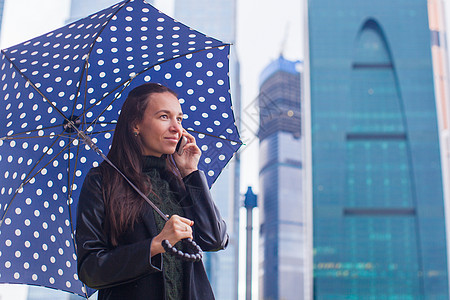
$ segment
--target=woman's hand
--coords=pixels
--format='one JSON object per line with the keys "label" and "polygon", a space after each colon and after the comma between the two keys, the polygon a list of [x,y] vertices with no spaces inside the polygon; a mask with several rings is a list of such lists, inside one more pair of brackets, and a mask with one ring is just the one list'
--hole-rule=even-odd
{"label": "woman's hand", "polygon": [[173,156],[177,166],[181,173],[182,177],[184,177],[197,170],[198,170],[198,164],[201,155],[201,151],[197,145],[194,137],[190,134],[183,128],[183,136],[187,137],[187,142],[183,149],[184,150],[182,155],[175,153]]}
{"label": "woman's hand", "polygon": [[165,252],[165,251],[161,244],[163,240],[168,240],[172,246],[181,240],[187,238],[193,238],[192,231],[193,221],[183,217],[177,215],[173,215],[166,223],[163,228],[161,232],[153,238],[151,245],[151,256],[161,253]]}

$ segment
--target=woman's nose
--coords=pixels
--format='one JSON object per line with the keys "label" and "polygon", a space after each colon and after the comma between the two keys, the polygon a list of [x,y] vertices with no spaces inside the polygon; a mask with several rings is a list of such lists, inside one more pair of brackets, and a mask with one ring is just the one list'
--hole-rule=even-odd
{"label": "woman's nose", "polygon": [[174,132],[179,132],[181,134],[183,129],[182,125],[177,121],[173,121],[171,124],[170,130]]}

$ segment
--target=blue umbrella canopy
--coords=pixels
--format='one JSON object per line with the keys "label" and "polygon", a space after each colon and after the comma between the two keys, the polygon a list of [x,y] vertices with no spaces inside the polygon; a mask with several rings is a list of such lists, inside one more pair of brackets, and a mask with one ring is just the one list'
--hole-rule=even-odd
{"label": "blue umbrella canopy", "polygon": [[199,168],[205,171],[210,187],[241,144],[233,115],[229,88],[228,67],[229,45],[192,29],[162,13],[142,0],[128,0],[117,4],[71,24],[2,51],[0,69],[0,143],[0,282],[39,285],[87,296],[92,293],[77,278],[74,238],[76,204],[83,179],[89,169],[99,164],[103,160],[80,136],[88,136],[102,152],[107,154],[121,106],[129,90],[146,82],[158,82],[171,88],[178,94],[184,114],[183,126],[196,136],[197,143],[203,152]]}

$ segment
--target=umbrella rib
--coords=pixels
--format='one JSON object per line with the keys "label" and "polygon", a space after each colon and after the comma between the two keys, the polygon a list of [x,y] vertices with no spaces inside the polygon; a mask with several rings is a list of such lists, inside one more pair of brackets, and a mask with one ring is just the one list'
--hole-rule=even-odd
{"label": "umbrella rib", "polygon": [[104,133],[112,132],[115,130],[113,129],[108,129],[110,130],[95,131],[90,132],[90,135],[98,135]]}
{"label": "umbrella rib", "polygon": [[[212,47],[208,47],[173,57],[165,60],[161,62],[148,67],[137,73],[133,76],[129,78],[94,103],[91,107],[84,111],[83,118],[87,112],[104,99],[116,90],[121,86],[124,86],[121,92],[129,85],[134,78],[146,72],[154,67],[181,57],[205,51],[222,47],[231,46],[227,43],[223,43],[223,44]],[[23,76],[26,80],[47,102],[50,106],[54,109],[69,123],[74,123],[66,117],[36,86],[11,60],[2,49],[1,52],[21,76]],[[87,72],[89,68],[89,56],[92,51],[95,44],[96,40],[95,40],[89,52],[85,62],[85,67],[80,77],[80,82],[86,72],[86,79],[87,77]],[[103,113],[117,98],[116,96],[110,103],[94,121],[90,125],[96,122]],[[100,31],[98,35],[106,28],[106,23]],[[81,86],[79,84],[78,90],[76,94],[78,98],[78,96]],[[123,5],[116,11],[114,15],[121,9],[126,5]],[[77,98],[75,98],[74,107],[76,102]],[[129,0],[125,3],[131,2]],[[86,95],[85,100],[86,102]]]}
{"label": "umbrella rib", "polygon": [[[31,85],[34,90],[41,95],[46,102],[62,116],[65,120],[65,121],[70,122],[70,120],[43,94],[36,86],[16,65],[10,58],[4,50],[1,50],[1,52],[18,73],[25,79],[27,83]],[[80,77],[80,82],[83,77],[83,75],[84,71],[88,69],[88,62],[90,54],[91,53],[96,42],[96,40],[95,40],[90,50],[86,59],[85,65],[85,69],[83,69],[83,72]],[[116,15],[118,11],[124,7],[126,3],[128,3],[132,0],[128,0],[128,1],[124,3],[125,4],[118,8],[114,14],[115,15]],[[74,103],[74,108],[78,96],[81,85],[79,85]],[[99,30],[98,36],[100,36],[101,32],[105,29],[107,24],[105,24],[100,31]],[[112,18],[111,17],[108,21],[109,24],[109,22]],[[73,115],[73,110],[72,113]]]}
{"label": "umbrella rib", "polygon": [[[67,199],[68,209],[68,217],[72,235],[71,233],[72,244],[74,249],[74,253],[77,253],[77,248],[75,238],[75,231],[73,226],[72,213],[72,204],[70,200],[72,197],[73,189],[73,185],[75,180],[76,174],[74,173],[72,177],[72,182],[70,185],[70,178],[68,178],[68,195]],[[77,170],[78,160],[80,150],[80,146],[81,144],[76,145],[75,166],[74,170]],[[69,148],[68,166],[69,172],[68,170],[68,174],[70,174],[70,148],[71,142],[67,147]],[[86,299],[88,299],[87,291],[85,288],[84,294]],[[82,283],[84,287],[86,287],[85,283]]]}
{"label": "umbrella rib", "polygon": [[159,65],[169,62],[173,60],[178,59],[181,57],[184,57],[189,55],[206,51],[213,49],[230,46],[231,45],[227,43],[223,43],[223,44],[212,47],[208,47],[194,51],[189,52],[184,54],[172,57],[160,62],[148,67],[137,73],[136,74],[135,76],[131,77],[124,82],[129,81],[130,81],[134,79],[136,77]]}
{"label": "umbrella rib", "polygon": [[[102,139],[104,134],[106,140],[110,138],[109,132],[114,132],[117,122],[113,120],[105,122],[109,109],[116,106],[123,100],[122,95],[136,83],[142,79],[147,74],[153,74],[153,69],[158,66],[164,66],[175,64],[178,59],[195,54],[201,61],[209,53],[215,53],[214,49],[224,50],[219,56],[225,55],[230,44],[219,41],[213,38],[204,40],[204,48],[192,51],[189,49],[187,53],[174,56],[162,61],[143,59],[143,61],[153,65],[149,66],[141,65],[134,69],[138,73],[123,74],[120,85],[114,81],[104,90],[105,94],[96,89],[95,79],[91,81],[91,77],[96,71],[95,63],[96,53],[96,43],[100,46],[102,32],[108,30],[109,23],[114,24],[113,17],[122,15],[121,11],[127,9],[134,0],[126,0],[113,6],[106,10],[110,17],[103,21],[99,20],[97,24],[102,27],[88,32],[93,34],[89,37],[90,48],[81,50],[81,58],[77,54],[72,64],[82,69],[80,74],[69,74],[75,83],[75,87],[72,83],[67,82],[69,89],[64,92],[74,98],[63,97],[62,101],[67,101],[68,111],[61,107],[66,104],[55,98],[47,88],[47,83],[52,86],[50,81],[42,80],[32,75],[24,68],[28,68],[28,64],[23,63],[10,52],[1,50],[6,62],[11,63],[6,68],[6,74],[21,75],[16,78],[12,77],[25,93],[35,93],[34,98],[38,100],[39,96],[52,108],[48,110],[49,117],[53,111],[54,120],[65,122],[43,128],[37,125],[21,128],[13,129],[0,138],[1,143],[11,147],[11,152],[21,150],[22,146],[12,147],[23,142],[23,149],[33,150],[34,143],[34,152],[24,164],[25,168],[24,172],[20,172],[23,157],[17,162],[18,170],[12,177],[12,182],[9,192],[10,196],[5,199],[6,205],[2,207],[3,213],[0,217],[0,230],[3,223],[7,225],[13,219],[14,211],[26,202],[24,198],[29,196],[33,198],[34,190],[38,188],[46,195],[40,184],[51,186],[54,180],[54,188],[61,185],[64,187],[63,193],[67,195],[68,210],[64,209],[69,215],[65,222],[70,221],[72,247],[77,254],[77,246],[75,242],[75,217],[71,213],[75,213],[76,205],[72,198],[77,195],[77,186],[80,173],[83,168],[83,160],[78,160],[84,155],[84,151],[90,148],[102,157],[112,168],[116,170],[133,189],[160,215],[163,220],[168,221],[167,216],[142,192],[127,177],[103,152],[92,140]],[[190,129],[186,129],[192,132],[215,138],[219,140],[206,138],[207,142],[216,143],[220,140],[243,145],[239,138],[238,130],[228,132],[237,133],[236,137],[226,138],[228,133],[219,129],[215,135]],[[81,295],[88,299],[88,292],[85,284],[81,283],[83,287]],[[67,167],[67,173],[56,169],[58,162],[62,168]],[[13,118],[11,124],[17,125],[21,120]],[[217,46],[210,46],[207,42],[222,44]],[[90,87],[95,88],[95,93],[91,95]],[[34,138],[43,138],[42,144],[39,140],[30,140]],[[226,82],[225,89],[229,88],[229,82],[224,78]],[[41,100],[40,109],[46,109]],[[85,21],[73,22],[73,24],[80,24]],[[44,122],[35,119],[36,124]],[[137,76],[141,76],[137,80],[132,82]],[[226,90],[224,90],[222,94],[226,97]],[[91,116],[91,112],[95,112],[96,116]],[[59,175],[53,177],[52,172]],[[11,159],[16,154],[12,153]],[[67,175],[67,180],[62,178]],[[50,198],[52,193],[49,188]],[[18,142],[6,142],[17,140]],[[227,67],[222,70],[228,71]],[[65,198],[64,194],[60,198]],[[112,115],[111,119],[116,118]],[[80,165],[80,171],[77,170]],[[61,34],[65,33],[64,29]],[[67,183],[67,191],[65,186]],[[17,98],[19,99],[19,92]]]}
{"label": "umbrella rib", "polygon": [[[123,86],[122,91],[118,95],[122,93],[124,89],[130,85],[132,80],[136,77],[152,69],[156,66],[161,65],[167,62],[189,55],[217,48],[231,46],[227,43],[223,43],[223,44],[194,51],[189,52],[182,55],[176,56],[155,64],[146,68],[119,84],[113,89],[107,93],[104,94],[102,98],[101,98],[91,105],[88,109],[84,110],[84,114],[89,111],[99,103],[103,101],[103,100],[114,92],[122,86]],[[117,100],[117,95],[103,110],[97,117],[94,121],[90,123],[91,125],[96,122],[96,121],[107,109],[113,103]],[[88,69],[88,67],[85,68]],[[87,74],[87,69],[86,72]]]}
{"label": "umbrella rib", "polygon": [[36,172],[32,175],[31,176],[32,173],[40,162],[42,161],[45,156],[49,152],[52,147],[58,140],[57,138],[47,150],[34,165],[25,178],[16,190],[13,197],[12,198],[9,202],[6,209],[5,210],[1,219],[0,220],[0,226],[2,225],[7,213],[9,210],[13,201],[17,195],[20,189],[21,189],[27,184],[38,174],[47,166],[59,156],[68,146],[66,146],[56,155],[46,164],[42,167]]}
{"label": "umbrella rib", "polygon": [[198,131],[191,129],[186,129],[186,130],[194,133],[201,134],[212,137],[217,138],[222,140],[231,142],[236,143],[240,145],[243,145],[243,142],[241,141],[236,141],[232,139],[230,139],[223,137],[211,134]]}
{"label": "umbrella rib", "polygon": [[6,215],[9,210],[11,206],[11,204],[14,200],[15,198],[18,194],[18,192],[22,186],[22,183],[16,190],[13,196],[4,210],[2,217],[0,220],[0,227],[2,226],[5,219]]}
{"label": "umbrella rib", "polygon": [[[62,153],[69,147],[70,147],[71,143],[70,143],[64,147],[50,160],[35,173],[31,176],[27,176],[25,179],[27,180],[22,183],[22,186],[25,186],[33,178],[38,174],[46,167],[51,163]],[[43,156],[42,156],[29,173],[29,175],[42,160],[51,148],[50,146],[49,148]],[[52,146],[57,142],[55,141],[56,142],[52,144]]]}
{"label": "umbrella rib", "polygon": [[[68,185],[68,195],[67,199],[68,209],[68,218],[71,230],[71,235],[72,243],[74,250],[75,253],[77,253],[77,250],[75,238],[75,230],[73,225],[72,212],[72,205],[73,201],[71,201],[73,192],[73,187],[76,175],[76,172],[78,163],[78,159],[80,151],[80,147],[81,143],[76,146],[76,153],[74,163],[75,161],[75,165],[74,169],[75,171],[72,176],[72,183]],[[69,148],[68,167],[70,171],[70,148],[70,146]],[[70,183],[70,178],[68,178],[68,183]],[[85,292],[86,299],[89,299],[88,298]],[[68,174],[70,174],[69,170]]]}
{"label": "umbrella rib", "polygon": [[[21,135],[28,134],[39,131],[44,130],[60,127],[62,125],[56,125],[54,126],[53,126],[37,129],[27,131],[14,134],[7,136],[1,137],[0,140],[11,140],[30,139],[48,137],[52,138],[57,137],[66,137],[66,136],[70,137],[73,133],[67,133],[42,135],[38,136],[18,136]],[[94,132],[92,132],[97,134],[102,133],[115,131],[113,129],[109,129],[111,130],[107,130]],[[118,123],[116,122],[102,122],[99,124],[112,125],[114,125]]]}
{"label": "umbrella rib", "polygon": [[[56,137],[70,137],[70,134],[55,134],[51,135],[34,136],[26,137],[6,137],[0,138],[0,140],[16,140],[33,139],[39,139],[45,137],[53,138]],[[72,140],[75,140],[75,138],[72,138]]]}
{"label": "umbrella rib", "polygon": [[93,150],[105,160],[111,167],[115,169],[140,196],[161,216],[163,220],[168,221],[167,217],[149,198],[134,184],[127,178],[125,174],[117,168],[101,150],[84,132],[78,129],[72,121],[68,125],[76,131],[81,139]]}
{"label": "umbrella rib", "polygon": [[36,86],[24,73],[20,70],[6,54],[3,49],[1,52],[19,74],[26,80],[28,84],[32,86],[33,89],[41,95],[50,106],[54,109],[68,122],[70,122],[70,120],[45,96]]}
{"label": "umbrella rib", "polygon": [[[101,113],[99,113],[97,117],[88,125],[91,126],[98,121],[98,120],[108,108],[109,107],[116,101],[119,95],[121,95],[124,90],[130,85],[131,81],[126,81],[128,82],[124,82],[122,89],[117,95],[117,96],[113,98],[109,104],[105,106]],[[98,103],[102,101],[107,97],[105,96],[102,97],[102,98],[89,108],[88,109],[84,111],[83,117],[84,119],[85,114],[91,109]],[[120,87],[122,85],[118,85],[117,87],[110,91],[107,95],[108,96]]]}
{"label": "umbrella rib", "polygon": [[87,93],[86,95],[87,87],[87,76],[88,78],[87,72],[89,68],[89,58],[93,50],[96,43],[97,43],[97,39],[105,29],[114,16],[127,4],[131,2],[131,0],[127,0],[123,5],[119,7],[104,25],[98,32],[97,37],[92,44],[87,55],[83,70],[83,72],[81,73],[79,81],[80,83],[77,90],[73,108],[72,109],[72,116],[73,114],[81,87],[82,89],[81,82],[84,76],[86,80],[85,89],[85,94],[84,101],[86,105],[86,103]]}
{"label": "umbrella rib", "polygon": [[53,125],[55,126],[51,126],[43,128],[35,129],[10,135],[8,136],[1,137],[0,140],[8,140],[19,139],[34,138],[49,137],[60,136],[63,134],[54,134],[38,136],[30,137],[21,137],[18,135],[29,134],[35,132],[41,131],[42,130],[46,130],[59,127],[62,125]]}
{"label": "umbrella rib", "polygon": [[[202,134],[208,136],[223,140],[224,141],[232,142],[240,145],[244,145],[242,141],[237,141],[220,136],[215,135],[207,133],[206,133],[189,128],[185,128],[187,131],[198,134]],[[109,132],[113,132],[115,130],[113,129],[108,129],[110,130],[96,131],[89,133],[92,135],[96,135]],[[111,123],[106,123],[109,124],[116,124],[116,122],[109,122]]]}

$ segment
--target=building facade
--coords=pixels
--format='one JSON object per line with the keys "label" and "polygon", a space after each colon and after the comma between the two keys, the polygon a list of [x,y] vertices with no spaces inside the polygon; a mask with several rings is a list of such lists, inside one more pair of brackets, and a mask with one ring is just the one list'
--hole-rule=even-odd
{"label": "building facade", "polygon": [[301,63],[289,61],[281,56],[265,68],[260,78],[259,110],[260,118],[260,123],[258,135],[260,142],[259,150],[260,170],[259,176],[260,180],[259,208],[260,212],[260,237],[259,290],[260,299],[271,300],[279,299],[294,300],[300,300],[305,299],[305,261],[306,255],[303,188],[303,144],[301,124],[301,75],[300,71]]}
{"label": "building facade", "polygon": [[308,0],[311,129],[314,269],[314,299],[449,299],[449,294],[443,184],[431,51],[431,36],[428,19],[427,1],[413,0],[400,2],[383,0],[368,2],[349,0],[334,2],[323,0]]}
{"label": "building facade", "polygon": [[[214,184],[211,190],[214,199],[227,225],[230,241],[226,249],[217,253],[205,253],[204,258],[205,266],[217,300],[229,300],[238,299],[238,283],[239,231],[239,209],[242,205],[240,190],[240,163],[239,154],[236,154]],[[225,42],[234,44],[236,39],[236,0],[174,0],[174,18],[193,28]],[[230,64],[230,76],[231,92],[236,122],[239,128],[240,97],[239,64],[234,47],[231,47]]]}
{"label": "building facade", "polygon": [[441,156],[441,162],[443,178],[444,196],[446,218],[447,246],[447,254],[450,254],[449,244],[450,230],[450,94],[449,61],[449,50],[447,44],[449,34],[446,29],[446,15],[449,15],[450,7],[446,7],[446,2],[442,0],[428,0],[429,25],[431,34],[431,41],[433,65],[436,105],[438,116],[439,132]]}

